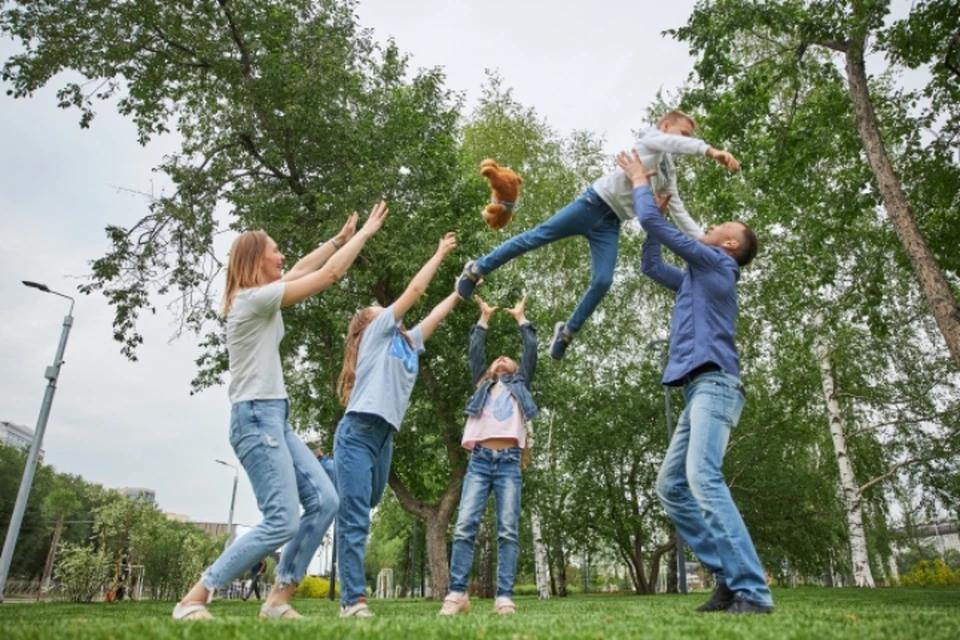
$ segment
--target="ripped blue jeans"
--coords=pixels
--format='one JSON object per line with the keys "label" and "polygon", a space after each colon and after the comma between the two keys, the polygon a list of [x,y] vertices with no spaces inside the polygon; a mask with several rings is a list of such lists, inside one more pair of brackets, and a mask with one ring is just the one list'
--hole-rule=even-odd
{"label": "ripped blue jeans", "polygon": [[288,400],[247,400],[234,404],[231,410],[230,442],[251,482],[263,520],[248,533],[231,544],[200,578],[208,589],[220,588],[241,575],[250,567],[280,547],[285,546],[275,574],[278,585],[298,584],[303,578],[310,562],[339,509],[339,498],[335,486],[317,458],[292,430],[287,421],[289,410]]}

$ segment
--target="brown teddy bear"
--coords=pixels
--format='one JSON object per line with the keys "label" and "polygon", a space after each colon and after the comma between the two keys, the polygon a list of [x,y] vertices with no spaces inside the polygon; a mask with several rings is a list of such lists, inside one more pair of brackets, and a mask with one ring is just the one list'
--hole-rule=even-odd
{"label": "brown teddy bear", "polygon": [[485,159],[481,164],[481,175],[487,179],[492,191],[492,203],[487,205],[482,215],[487,225],[494,230],[503,229],[511,221],[519,194],[522,178],[509,168],[501,167],[492,159]]}

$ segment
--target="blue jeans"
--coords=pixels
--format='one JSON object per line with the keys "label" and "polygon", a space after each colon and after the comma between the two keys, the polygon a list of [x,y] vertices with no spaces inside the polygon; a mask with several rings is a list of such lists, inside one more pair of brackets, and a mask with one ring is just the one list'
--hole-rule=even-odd
{"label": "blue jeans", "polygon": [[498,544],[497,597],[512,597],[514,581],[519,550],[519,520],[521,505],[521,459],[522,451],[518,446],[500,450],[491,450],[477,444],[473,450],[463,484],[458,517],[454,532],[450,572],[449,591],[463,593],[467,591],[469,574],[472,567],[475,540],[491,489],[495,494]]}
{"label": "blue jeans", "polygon": [[741,598],[759,605],[772,606],[772,596],[767,584],[764,571],[746,527],[729,491],[721,470],[730,432],[738,423],[745,400],[739,378],[720,371],[701,374],[683,388],[686,403],[657,479],[657,491],[664,508],[685,541],[700,560],[715,576],[718,583],[724,583]]}
{"label": "blue jeans", "polygon": [[387,483],[392,455],[392,445],[395,429],[382,417],[372,414],[349,412],[341,419],[335,435],[334,460],[341,503],[336,530],[337,558],[341,589],[341,604],[350,607],[366,595],[366,585],[364,566],[365,552],[370,525],[370,511],[381,499]]}
{"label": "blue jeans", "polygon": [[534,228],[512,238],[476,261],[476,268],[485,276],[518,256],[556,241],[575,235],[581,235],[587,239],[591,253],[592,280],[589,288],[566,323],[567,330],[572,333],[578,331],[595,310],[612,285],[617,258],[621,222],[614,212],[591,187],[586,190],[581,196],[543,223]]}
{"label": "blue jeans", "polygon": [[281,546],[286,545],[276,572],[276,581],[280,586],[300,583],[339,507],[339,501],[335,487],[315,456],[291,429],[287,421],[289,410],[288,400],[257,400],[235,403],[231,410],[230,443],[250,479],[263,519],[256,527],[230,545],[202,576],[202,582],[209,589],[220,588],[242,575],[245,571]]}

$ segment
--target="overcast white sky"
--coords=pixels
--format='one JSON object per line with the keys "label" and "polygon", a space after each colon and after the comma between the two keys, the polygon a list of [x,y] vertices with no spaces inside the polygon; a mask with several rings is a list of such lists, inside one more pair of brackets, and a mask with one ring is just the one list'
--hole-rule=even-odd
{"label": "overcast white sky", "polygon": [[[179,148],[172,135],[143,148],[136,143],[134,126],[103,104],[91,130],[79,129],[77,112],[57,109],[54,90],[48,89],[26,101],[0,96],[0,123],[4,153],[0,154],[0,300],[0,419],[34,427],[45,386],[43,371],[52,362],[67,301],[21,286],[20,280],[36,280],[72,295],[90,260],[108,249],[103,230],[107,224],[130,225],[146,212],[144,201],[116,187],[147,191],[161,188],[151,171],[165,153]],[[668,2],[597,0],[587,3],[503,2],[466,3],[447,0],[369,0],[359,4],[360,23],[373,28],[379,41],[394,36],[401,50],[413,55],[413,66],[445,66],[449,88],[466,91],[472,105],[489,68],[498,70],[519,101],[534,108],[560,133],[584,128],[606,136],[608,152],[627,147],[645,109],[659,88],[675,89],[693,68],[685,47],[660,36],[662,30],[684,24],[694,0]],[[162,310],[140,323],[145,339],[136,364],[123,359],[111,334],[112,311],[100,296],[81,296],[44,444],[48,464],[106,486],[145,486],[155,489],[161,508],[200,520],[226,521],[232,473],[213,462],[217,457],[237,464],[227,439],[229,406],[223,386],[192,397],[188,394],[198,348],[190,337],[168,344],[173,329],[171,316]],[[247,478],[241,477],[235,521],[251,525],[260,520]],[[14,52],[9,42],[2,42],[0,59]]]}

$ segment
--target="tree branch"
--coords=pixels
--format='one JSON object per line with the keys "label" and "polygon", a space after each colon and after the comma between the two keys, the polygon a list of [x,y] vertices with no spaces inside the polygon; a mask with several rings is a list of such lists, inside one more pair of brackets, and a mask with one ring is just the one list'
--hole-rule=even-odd
{"label": "tree branch", "polygon": [[424,519],[431,515],[432,511],[427,504],[415,498],[409,491],[395,470],[391,468],[388,482],[402,507],[409,512],[414,514],[419,517]]}
{"label": "tree branch", "polygon": [[958,29],[952,37],[947,48],[943,61],[944,66],[960,79],[960,67],[956,66],[950,61],[954,51],[954,48],[960,45],[960,29]]}
{"label": "tree branch", "polygon": [[888,426],[903,424],[914,424],[919,422],[923,422],[943,417],[960,412],[960,408],[950,410],[933,414],[932,415],[909,419],[898,419],[880,423],[859,429],[847,434],[847,439]]}
{"label": "tree branch", "polygon": [[926,460],[925,458],[910,458],[894,465],[885,473],[871,480],[860,487],[859,492],[861,495],[868,489],[874,485],[887,479],[893,475],[902,468]]}

